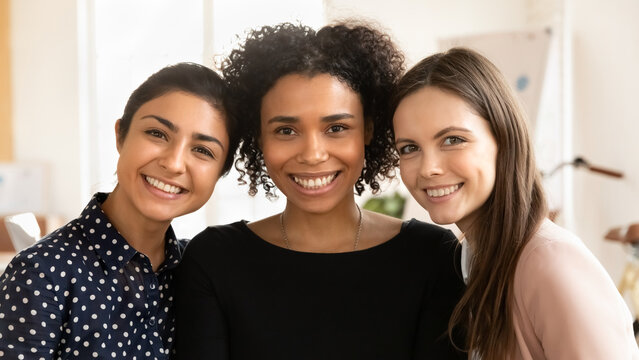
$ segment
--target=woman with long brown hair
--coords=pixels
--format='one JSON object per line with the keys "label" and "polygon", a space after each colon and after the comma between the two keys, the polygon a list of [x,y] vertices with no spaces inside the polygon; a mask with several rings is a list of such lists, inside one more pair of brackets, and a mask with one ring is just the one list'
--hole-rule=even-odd
{"label": "woman with long brown hair", "polygon": [[508,85],[499,71],[489,60],[472,50],[456,48],[423,59],[401,79],[395,97],[394,132],[402,179],[413,196],[425,208],[437,224],[455,223],[463,233],[462,267],[467,283],[467,290],[453,313],[448,329],[459,328],[466,330],[469,357],[488,359],[639,359],[629,311],[604,268],[577,237],[547,219],[546,203],[523,113]]}

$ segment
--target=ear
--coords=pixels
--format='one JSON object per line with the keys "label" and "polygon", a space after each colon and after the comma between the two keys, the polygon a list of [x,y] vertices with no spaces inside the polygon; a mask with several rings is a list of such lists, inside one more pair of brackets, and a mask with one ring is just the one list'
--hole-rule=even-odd
{"label": "ear", "polygon": [[369,146],[373,138],[374,130],[374,124],[372,119],[368,118],[369,119],[365,119],[365,144]]}
{"label": "ear", "polygon": [[120,153],[121,147],[121,140],[119,136],[120,132],[120,123],[121,119],[117,119],[115,125],[116,148],[119,154]]}

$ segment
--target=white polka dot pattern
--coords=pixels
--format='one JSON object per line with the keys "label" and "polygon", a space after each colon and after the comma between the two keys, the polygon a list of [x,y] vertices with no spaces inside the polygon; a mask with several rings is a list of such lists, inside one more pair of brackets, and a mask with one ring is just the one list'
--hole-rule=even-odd
{"label": "white polka dot pattern", "polygon": [[166,234],[166,260],[155,274],[147,257],[133,249],[111,224],[99,206],[109,194],[97,193],[89,203],[79,218],[48,235],[36,244],[16,255],[0,279],[0,359],[168,359],[172,348],[175,331],[172,279],[174,269],[180,260],[183,243],[176,240],[171,227]]}

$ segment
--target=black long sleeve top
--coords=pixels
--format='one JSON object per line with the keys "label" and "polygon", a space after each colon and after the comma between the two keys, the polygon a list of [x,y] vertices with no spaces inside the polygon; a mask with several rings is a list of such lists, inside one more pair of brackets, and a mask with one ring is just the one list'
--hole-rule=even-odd
{"label": "black long sleeve top", "polygon": [[368,249],[344,253],[307,253],[285,249],[267,242],[256,235],[242,222],[207,228],[189,243],[177,272],[176,291],[177,321],[176,348],[179,359],[285,360],[326,359],[334,360],[381,359],[446,359],[464,357],[453,348],[446,332],[449,317],[464,289],[458,258],[458,242],[450,231],[412,219],[403,223],[400,233],[382,244]]}

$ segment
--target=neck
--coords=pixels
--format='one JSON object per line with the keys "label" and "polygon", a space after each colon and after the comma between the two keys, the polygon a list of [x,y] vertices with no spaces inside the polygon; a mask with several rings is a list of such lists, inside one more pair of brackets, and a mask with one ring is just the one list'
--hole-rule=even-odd
{"label": "neck", "polygon": [[116,186],[102,205],[102,209],[118,232],[120,233],[130,246],[150,259],[154,272],[164,262],[165,243],[165,235],[171,221],[161,222],[155,221],[146,217],[138,211],[129,198]]}
{"label": "neck", "polygon": [[[353,251],[356,247],[360,225],[360,212],[353,198],[352,200],[325,213],[313,213],[304,211],[288,203],[282,215],[282,239],[284,245],[296,250],[310,252],[325,252],[329,253]],[[285,235],[288,239],[288,245],[284,239]]]}

